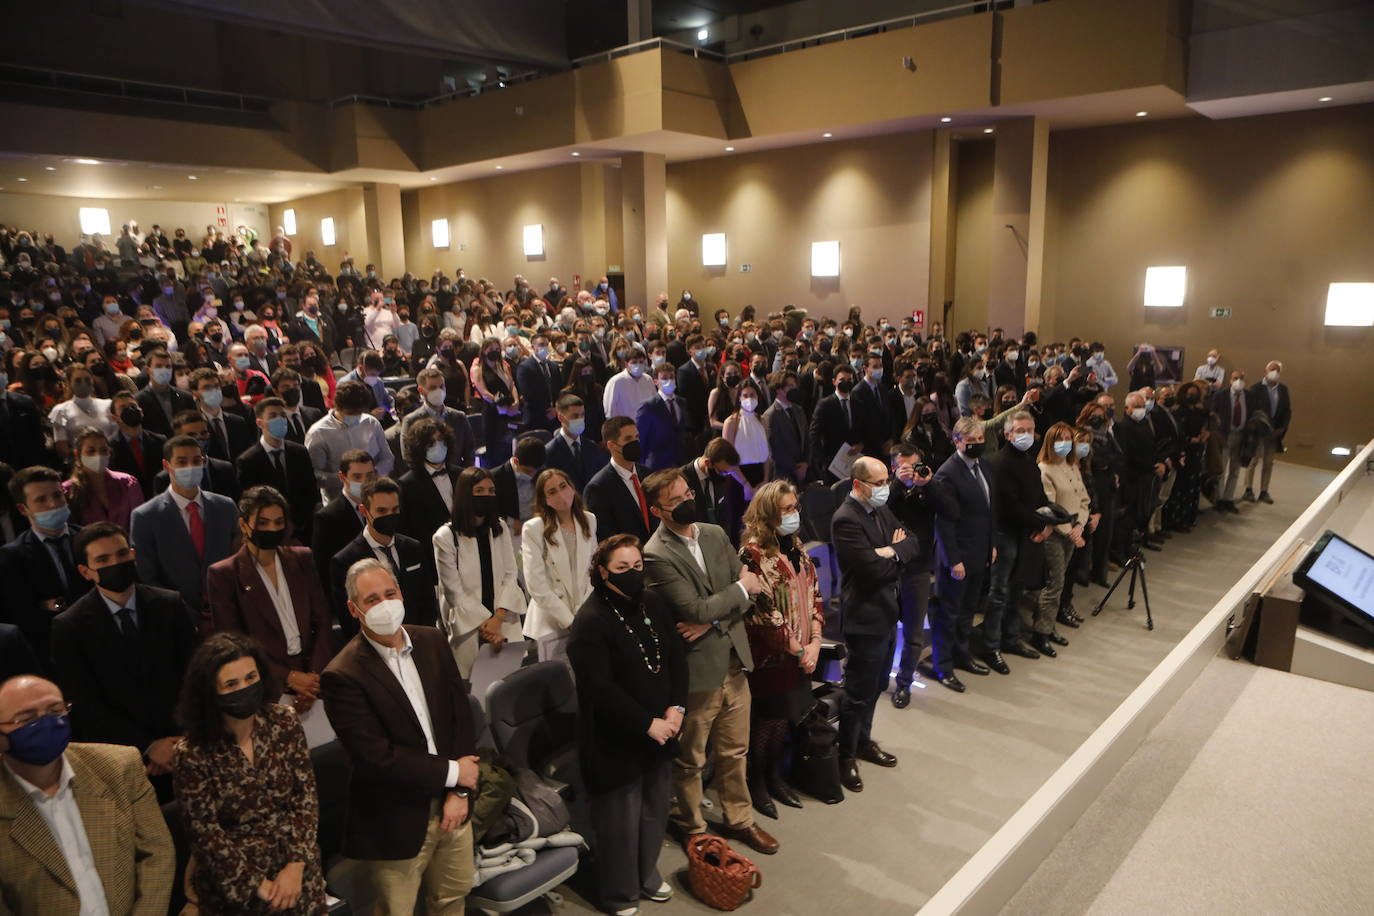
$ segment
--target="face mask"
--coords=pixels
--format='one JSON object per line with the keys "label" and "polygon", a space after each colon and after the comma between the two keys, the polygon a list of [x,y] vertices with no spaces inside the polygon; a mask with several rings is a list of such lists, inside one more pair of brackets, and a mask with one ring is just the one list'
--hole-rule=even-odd
{"label": "face mask", "polygon": [[193,490],[198,488],[203,475],[203,466],[186,466],[172,469],[172,475],[175,482],[181,489]]}
{"label": "face mask", "polygon": [[1206,357],[1206,362],[1209,367],[1215,366],[1217,362],[1217,357],[1211,356]]}
{"label": "face mask", "polygon": [[131,559],[123,562],[110,565],[97,570],[99,586],[108,591],[118,594],[124,593],[138,581],[137,576],[136,561]]}
{"label": "face mask", "polygon": [[297,388],[290,388],[281,392],[281,397],[288,407],[295,408],[300,404],[301,398],[301,391]]}
{"label": "face mask", "polygon": [[799,512],[791,512],[783,515],[780,523],[777,529],[778,534],[788,536],[796,533],[800,527],[800,516]]}
{"label": "face mask", "polygon": [[229,717],[237,719],[249,719],[261,708],[264,690],[264,683],[260,680],[230,693],[216,695],[216,702],[221,712]]}
{"label": "face mask", "polygon": [[348,481],[346,485],[348,493],[354,501],[361,501],[364,483],[359,481]]}
{"label": "face mask", "polygon": [[685,526],[695,523],[696,519],[696,507],[695,500],[691,499],[686,499],[675,507],[670,514],[671,520],[676,524]]}
{"label": "face mask", "polygon": [[1066,457],[1073,449],[1073,442],[1065,440],[1055,442],[1052,447],[1055,454],[1061,457]]}
{"label": "face mask", "polygon": [[659,382],[659,390],[666,396],[672,396],[675,390],[675,381],[668,379]]}
{"label": "face mask", "polygon": [[738,375],[730,374],[724,377],[727,387],[734,387],[738,385],[740,381],[740,377]]}
{"label": "face mask", "polygon": [[427,462],[434,465],[439,465],[444,463],[448,453],[448,446],[444,443],[434,443],[426,450],[425,457]]}
{"label": "face mask", "polygon": [[1266,374],[1265,378],[1270,383],[1275,385],[1278,381],[1281,374],[1277,371],[1271,371]]}
{"label": "face mask", "polygon": [[287,417],[272,417],[267,423],[267,434],[271,437],[279,440],[285,438],[289,430],[289,422]]}
{"label": "face mask", "polygon": [[223,392],[219,389],[208,389],[202,393],[201,399],[203,404],[212,409],[217,409],[222,405],[223,399]]}
{"label": "face mask", "polygon": [[163,286],[162,289],[163,293],[167,295],[172,295],[174,291],[174,287],[168,286]]}
{"label": "face mask", "polygon": [[868,379],[875,385],[881,382],[883,373],[883,369],[873,369],[868,372]]}
{"label": "face mask", "polygon": [[875,508],[885,505],[889,496],[890,488],[888,484],[878,486],[870,486],[870,494],[867,499],[868,503]]}
{"label": "face mask", "polygon": [[1010,363],[1015,363],[1019,357],[1019,351],[1007,351],[1005,354],[1006,361]]}
{"label": "face mask", "polygon": [[488,494],[486,495],[474,495],[472,498],[474,515],[490,520],[497,512],[497,502],[495,494]]}
{"label": "face mask", "polygon": [[67,715],[43,715],[8,734],[9,749],[5,753],[21,763],[37,766],[43,766],[55,760],[66,750],[71,738],[71,728]]}
{"label": "face mask", "polygon": [[699,362],[705,362],[709,356],[709,350],[705,348],[694,350],[693,357]]}
{"label": "face mask", "polygon": [[606,581],[627,596],[633,599],[637,599],[643,591],[644,583],[644,574],[643,570],[631,568],[618,572],[606,574]]}
{"label": "face mask", "polygon": [[113,316],[119,314],[121,310],[117,303],[106,303],[104,307],[106,314]]}
{"label": "face mask", "polygon": [[1237,379],[1232,381],[1231,388],[1234,392],[1240,392],[1244,390],[1245,386],[1244,381],[1240,379]]}
{"label": "face mask", "polygon": [[1083,442],[1081,443],[1076,443],[1074,449],[1076,456],[1080,459],[1086,458],[1090,451],[1090,443]]}
{"label": "face mask", "polygon": [[740,406],[742,410],[748,413],[752,413],[757,408],[757,400],[753,398],[742,398],[740,401]]}
{"label": "face mask", "polygon": [[1137,421],[1143,420],[1146,415],[1147,410],[1144,407],[1132,409],[1130,412],[1130,416]]}
{"label": "face mask", "polygon": [[69,507],[63,506],[58,508],[36,513],[32,516],[35,525],[46,530],[57,530],[65,527],[70,517]]}
{"label": "face mask", "polygon": [[965,457],[972,460],[978,459],[985,453],[986,447],[986,442],[970,442],[965,445],[964,452]]}
{"label": "face mask", "polygon": [[80,399],[85,399],[91,396],[93,388],[91,380],[87,379],[78,379],[72,382],[72,388],[75,398]]}
{"label": "face mask", "polygon": [[359,414],[355,415],[345,415],[341,418],[346,428],[351,428],[358,426],[362,421],[363,414]]}
{"label": "face mask", "polygon": [[567,421],[567,429],[569,433],[575,437],[582,435],[585,430],[585,418],[572,419]]}
{"label": "face mask", "polygon": [[243,300],[233,300],[233,308],[237,311],[241,311],[245,308]]}
{"label": "face mask", "polygon": [[285,528],[277,530],[253,529],[247,538],[254,546],[262,550],[274,550],[281,546],[286,536]]}
{"label": "face mask", "polygon": [[1020,451],[1024,452],[1030,449],[1034,444],[1036,436],[1032,433],[1021,433],[1016,435],[1012,439],[1012,444]]}
{"label": "face mask", "polygon": [[1040,365],[1039,360],[1034,359],[1030,359],[1027,363],[1028,367],[1032,369],[1036,368]]}
{"label": "face mask", "polygon": [[846,377],[836,383],[836,390],[841,394],[847,395],[851,393],[854,384],[851,378]]}
{"label": "face mask", "polygon": [[535,355],[538,360],[547,360],[549,356],[549,347],[537,347],[535,350]]}
{"label": "face mask", "polygon": [[44,347],[41,352],[50,362],[55,362],[59,355],[57,350],[53,347]]}
{"label": "face mask", "polygon": [[628,372],[631,377],[637,379],[642,377],[646,367],[641,363],[631,363],[628,367]]}
{"label": "face mask", "polygon": [[622,448],[622,455],[624,460],[632,462],[640,460],[641,454],[641,446],[639,440],[635,439],[625,444]]}
{"label": "face mask", "polygon": [[81,464],[91,473],[102,474],[109,467],[109,455],[81,455]]}
{"label": "face mask", "polygon": [[974,371],[974,377],[980,380],[986,379],[988,374],[986,368],[981,368]]}
{"label": "face mask", "polygon": [[1154,409],[1156,403],[1154,399],[1147,399],[1145,402],[1145,409],[1147,412]]}

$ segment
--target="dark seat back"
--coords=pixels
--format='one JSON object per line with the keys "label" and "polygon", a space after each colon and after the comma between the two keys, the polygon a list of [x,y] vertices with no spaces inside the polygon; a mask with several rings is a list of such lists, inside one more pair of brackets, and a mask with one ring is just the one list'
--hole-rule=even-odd
{"label": "dark seat back", "polygon": [[577,700],[570,669],[562,662],[546,661],[523,668],[492,684],[486,697],[491,733],[496,747],[516,765],[541,772],[543,765],[555,756],[575,745],[577,738]]}
{"label": "dark seat back", "polygon": [[341,742],[334,740],[311,750],[312,766],[315,774],[319,813],[317,836],[322,861],[326,872],[342,852],[347,821],[352,766]]}

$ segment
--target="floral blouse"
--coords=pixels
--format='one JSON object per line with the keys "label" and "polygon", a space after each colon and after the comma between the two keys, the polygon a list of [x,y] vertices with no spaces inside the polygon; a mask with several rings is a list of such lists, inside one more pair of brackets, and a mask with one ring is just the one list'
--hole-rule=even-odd
{"label": "floral blouse", "polygon": [[[325,889],[317,840],[318,807],[315,779],[303,728],[293,709],[274,704],[257,721],[253,734],[254,759],[251,764],[236,745],[227,740],[211,747],[193,746],[183,740],[177,747],[173,763],[173,783],[191,841],[195,861],[191,881],[202,914],[286,913],[309,916],[326,912]],[[256,895],[261,881],[274,879],[283,867],[293,861],[304,862],[301,893],[295,908],[274,911]]]}
{"label": "floral blouse", "polygon": [[739,554],[744,566],[763,580],[763,588],[755,597],[753,605],[746,615],[745,622],[756,671],[797,659],[789,651],[789,641],[794,638],[803,647],[821,634],[824,622],[824,608],[818,587],[816,570],[810,557],[798,546],[799,567],[795,567],[784,549],[770,556],[754,543],[747,543],[740,548]]}

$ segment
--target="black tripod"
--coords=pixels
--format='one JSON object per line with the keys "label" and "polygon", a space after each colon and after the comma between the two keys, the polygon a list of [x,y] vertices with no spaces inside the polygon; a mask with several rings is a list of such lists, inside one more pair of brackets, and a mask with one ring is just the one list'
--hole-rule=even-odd
{"label": "black tripod", "polygon": [[1153,631],[1153,619],[1148,594],[1145,559],[1138,545],[1135,552],[1122,568],[1106,593],[1092,611],[1092,616],[1098,616],[1107,602],[1112,596],[1129,572],[1130,576],[1127,609],[1135,608],[1135,591],[1138,578],[1146,613],[1146,628]]}

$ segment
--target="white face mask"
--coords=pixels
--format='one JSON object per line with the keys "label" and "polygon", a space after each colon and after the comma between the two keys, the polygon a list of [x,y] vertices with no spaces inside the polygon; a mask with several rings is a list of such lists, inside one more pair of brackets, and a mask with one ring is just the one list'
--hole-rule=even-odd
{"label": "white face mask", "polygon": [[1146,414],[1146,409],[1143,407],[1131,409],[1131,417],[1137,421],[1142,420]]}
{"label": "white face mask", "polygon": [[1234,392],[1240,392],[1244,390],[1245,386],[1244,381],[1240,379],[1236,379],[1232,381],[1231,387]]}
{"label": "white face mask", "polygon": [[1206,362],[1209,367],[1215,366],[1218,360],[1218,358],[1214,356],[1209,356],[1206,358]]}
{"label": "white face mask", "polygon": [[399,630],[405,615],[405,608],[403,602],[398,599],[390,599],[379,602],[368,609],[364,615],[364,623],[369,630],[381,636],[391,636]]}
{"label": "white face mask", "polygon": [[442,388],[430,389],[425,394],[425,400],[433,408],[438,409],[444,405],[446,396],[446,389]]}
{"label": "white face mask", "polygon": [[1269,371],[1266,375],[1266,380],[1272,384],[1278,382],[1280,375],[1279,371]]}
{"label": "white face mask", "polygon": [[743,411],[752,413],[757,408],[757,400],[752,398],[742,398],[740,401],[740,406]]}
{"label": "white face mask", "polygon": [[93,455],[81,455],[81,464],[90,472],[99,474],[104,472],[107,468],[109,464],[109,455],[91,454]]}

